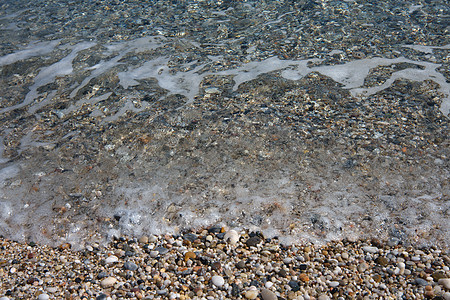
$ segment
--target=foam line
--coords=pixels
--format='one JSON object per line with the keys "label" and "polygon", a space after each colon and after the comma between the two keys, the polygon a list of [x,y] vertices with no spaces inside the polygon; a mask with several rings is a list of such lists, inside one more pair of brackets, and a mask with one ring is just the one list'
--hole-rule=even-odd
{"label": "foam line", "polygon": [[95,43],[89,42],[84,42],[74,46],[70,54],[65,57],[59,61],[47,67],[42,68],[38,75],[34,78],[34,84],[28,89],[30,90],[27,94],[23,102],[9,107],[4,108],[0,110],[0,114],[19,108],[29,105],[33,101],[39,96],[37,89],[40,87],[53,82],[57,76],[69,75],[73,72],[72,65],[72,61],[80,51],[87,49],[95,45]]}
{"label": "foam line", "polygon": [[31,57],[44,55],[49,53],[53,51],[55,47],[59,44],[60,40],[53,40],[55,41],[38,42],[38,43],[34,42],[29,44],[26,48],[17,52],[13,53],[0,57],[0,66],[8,65],[14,63],[18,61],[27,59]]}

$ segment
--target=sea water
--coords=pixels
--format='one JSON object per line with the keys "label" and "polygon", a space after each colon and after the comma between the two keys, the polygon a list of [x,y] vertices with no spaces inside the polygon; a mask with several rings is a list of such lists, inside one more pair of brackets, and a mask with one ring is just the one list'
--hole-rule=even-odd
{"label": "sea water", "polygon": [[[279,236],[286,241],[311,241],[319,243],[335,239],[377,236],[397,242],[448,245],[449,236],[448,161],[448,118],[450,103],[448,27],[445,23],[445,3],[421,4],[410,1],[399,5],[394,0],[375,5],[365,1],[265,1],[191,1],[176,3],[165,1],[100,1],[95,4],[69,1],[37,1],[33,3],[15,1],[2,4],[0,63],[1,78],[0,137],[0,234],[10,238],[52,243],[100,240],[122,234],[135,235],[181,231],[218,224],[239,229],[259,230],[270,236]],[[425,28],[419,17],[430,18],[432,29]]]}

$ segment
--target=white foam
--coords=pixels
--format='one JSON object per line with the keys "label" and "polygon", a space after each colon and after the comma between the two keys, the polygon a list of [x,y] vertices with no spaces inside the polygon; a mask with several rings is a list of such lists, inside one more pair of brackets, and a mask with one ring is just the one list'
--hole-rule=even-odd
{"label": "white foam", "polygon": [[450,49],[450,44],[448,44],[444,46],[434,46],[416,45],[403,45],[403,47],[412,49],[420,52],[432,54],[434,49],[446,50]]}
{"label": "white foam", "polygon": [[65,57],[59,61],[47,67],[42,68],[34,80],[34,84],[28,89],[30,90],[27,94],[23,102],[12,106],[1,109],[0,113],[4,113],[12,110],[26,106],[36,99],[39,95],[37,91],[38,88],[53,82],[57,76],[62,76],[71,74],[73,70],[72,67],[72,61],[80,51],[87,49],[95,45],[95,43],[88,42],[84,42],[78,44],[74,46],[67,46],[73,50]]}
{"label": "white foam", "polygon": [[2,66],[14,63],[18,61],[27,59],[31,57],[44,55],[49,53],[53,51],[55,47],[59,44],[60,40],[56,40],[52,41],[38,42],[33,42],[28,45],[22,50],[0,57],[0,66]]}
{"label": "white foam", "polygon": [[119,61],[127,54],[134,51],[141,52],[153,50],[161,46],[162,44],[160,40],[164,40],[162,38],[152,37],[143,37],[135,40],[124,42],[126,43],[117,43],[111,44],[106,46],[107,50],[106,54],[110,53],[119,52],[119,54],[111,59],[107,61],[102,61],[96,65],[90,68],[92,71],[90,75],[83,80],[81,84],[74,89],[70,94],[71,98],[75,97],[79,90],[84,87],[93,79],[107,71],[115,66],[120,64]]}

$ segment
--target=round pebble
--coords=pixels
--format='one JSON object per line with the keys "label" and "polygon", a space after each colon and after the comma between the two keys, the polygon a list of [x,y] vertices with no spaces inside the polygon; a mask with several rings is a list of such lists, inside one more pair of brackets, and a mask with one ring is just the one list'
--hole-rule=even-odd
{"label": "round pebble", "polygon": [[213,284],[214,285],[218,287],[222,287],[224,285],[225,281],[223,277],[216,275],[214,276],[212,276],[211,280]]}
{"label": "round pebble", "polygon": [[224,237],[225,241],[226,241],[233,245],[237,243],[239,240],[239,234],[234,230],[229,230],[225,235]]}
{"label": "round pebble", "polygon": [[110,256],[105,259],[105,263],[109,264],[114,263],[119,261],[117,260],[119,260],[117,256],[113,255]]}
{"label": "round pebble", "polygon": [[263,289],[261,292],[262,299],[265,300],[277,300],[278,298],[273,292],[267,289]]}
{"label": "round pebble", "polygon": [[444,287],[445,289],[450,290],[450,278],[442,278],[438,280],[438,284]]}
{"label": "round pebble", "polygon": [[256,287],[252,286],[251,285],[250,289],[245,292],[244,295],[245,298],[248,299],[253,300],[251,299],[256,299],[258,295],[258,291]]}
{"label": "round pebble", "polygon": [[48,300],[50,298],[48,294],[42,293],[44,294],[40,294],[38,297],[38,300]]}
{"label": "round pebble", "polygon": [[134,271],[138,269],[138,267],[135,263],[128,261],[124,263],[124,267],[127,271],[128,270]]}
{"label": "round pebble", "polygon": [[103,288],[107,288],[113,286],[117,281],[118,280],[114,277],[108,277],[104,279],[100,283]]}

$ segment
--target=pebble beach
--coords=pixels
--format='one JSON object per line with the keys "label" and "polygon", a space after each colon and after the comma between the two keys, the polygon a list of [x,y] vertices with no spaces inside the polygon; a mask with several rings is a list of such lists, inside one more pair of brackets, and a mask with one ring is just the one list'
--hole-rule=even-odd
{"label": "pebble beach", "polygon": [[450,8],[446,1],[298,0],[198,0],[186,1],[96,0],[8,0],[0,2],[0,300],[27,299],[248,299],[271,300],[382,299],[450,299],[450,127]]}
{"label": "pebble beach", "polygon": [[206,229],[188,232],[181,235],[143,236],[138,239],[119,237],[104,246],[94,243],[79,251],[71,251],[71,244],[62,244],[56,248],[32,243],[24,244],[1,238],[0,243],[1,256],[0,261],[0,300],[17,299],[252,299],[274,300],[279,299],[301,300],[316,299],[450,299],[450,256],[448,251],[432,247],[420,249],[381,241],[377,239],[352,241],[348,240],[332,242],[318,247],[312,244],[294,245],[283,245],[275,238],[270,239],[257,232],[241,232],[215,226]]}

